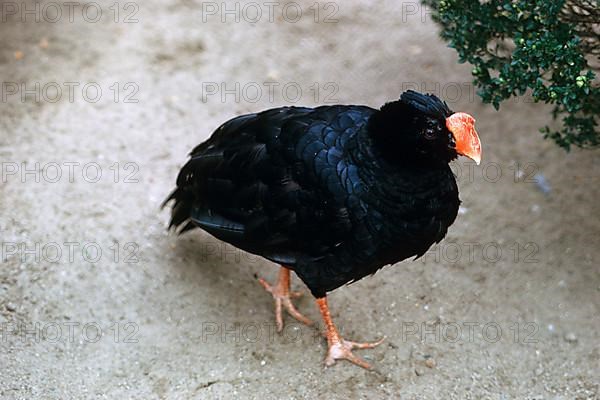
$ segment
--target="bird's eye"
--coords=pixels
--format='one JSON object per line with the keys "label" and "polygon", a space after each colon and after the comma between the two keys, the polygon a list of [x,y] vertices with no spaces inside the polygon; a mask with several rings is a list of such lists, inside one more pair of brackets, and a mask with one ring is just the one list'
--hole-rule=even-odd
{"label": "bird's eye", "polygon": [[435,128],[431,126],[429,127],[427,127],[424,132],[424,135],[426,139],[431,140],[435,139],[437,137],[437,133]]}

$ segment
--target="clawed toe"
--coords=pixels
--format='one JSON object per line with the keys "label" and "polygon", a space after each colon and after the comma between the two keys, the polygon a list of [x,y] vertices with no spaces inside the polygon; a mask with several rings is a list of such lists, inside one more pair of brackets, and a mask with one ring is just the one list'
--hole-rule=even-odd
{"label": "clawed toe", "polygon": [[345,359],[357,365],[366,369],[372,369],[371,365],[361,358],[352,353],[352,349],[366,349],[373,348],[381,344],[385,339],[385,337],[375,342],[370,343],[368,342],[363,343],[344,340],[337,330],[332,320],[329,310],[326,297],[317,298],[317,303],[326,327],[325,335],[328,343],[328,352],[325,361],[325,366],[330,366],[334,364],[336,360]]}
{"label": "clawed toe", "polygon": [[334,364],[336,360],[345,359],[357,365],[366,369],[372,369],[372,366],[366,361],[352,353],[352,349],[366,349],[373,348],[381,344],[385,339],[385,337],[373,343],[361,343],[339,339],[339,341],[335,341],[329,345],[329,350],[325,362],[326,366],[330,366]]}
{"label": "clawed toe", "polygon": [[279,278],[276,285],[271,285],[265,280],[261,278],[258,279],[260,284],[270,293],[271,293],[275,301],[275,315],[277,332],[281,332],[283,329],[283,308],[295,319],[307,325],[312,325],[312,321],[300,313],[296,308],[291,301],[292,298],[297,298],[303,295],[301,292],[293,291],[295,292],[290,291],[290,273],[288,268],[281,267]]}

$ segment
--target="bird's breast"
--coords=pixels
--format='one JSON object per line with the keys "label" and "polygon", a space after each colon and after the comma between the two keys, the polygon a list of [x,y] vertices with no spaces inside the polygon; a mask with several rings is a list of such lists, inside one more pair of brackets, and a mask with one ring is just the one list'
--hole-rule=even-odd
{"label": "bird's breast", "polygon": [[364,189],[350,204],[350,208],[356,217],[356,229],[364,236],[368,236],[373,244],[371,254],[374,259],[380,259],[387,264],[400,261],[408,257],[421,255],[433,244],[440,241],[446,234],[449,226],[455,221],[459,206],[458,191],[454,177],[448,167],[448,170],[434,171],[425,171],[419,174],[412,171],[404,173],[400,172],[363,184]]}

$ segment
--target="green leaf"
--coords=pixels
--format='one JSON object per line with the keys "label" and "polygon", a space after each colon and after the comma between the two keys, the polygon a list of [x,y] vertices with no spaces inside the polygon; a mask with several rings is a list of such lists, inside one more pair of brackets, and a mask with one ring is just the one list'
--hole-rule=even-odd
{"label": "green leaf", "polygon": [[[441,35],[457,52],[460,62],[468,62],[473,65],[472,74],[480,96],[483,102],[492,104],[498,110],[501,102],[513,96],[522,95],[530,89],[535,102],[555,104],[552,114],[553,118],[561,118],[562,127],[554,132],[547,127],[543,128],[544,137],[554,141],[560,146],[568,150],[571,145],[586,147],[600,146],[600,133],[598,129],[598,111],[600,107],[600,89],[595,81],[595,75],[587,61],[595,56],[586,53],[578,33],[585,27],[577,23],[565,22],[562,13],[565,0],[500,0],[496,1],[464,0],[423,0],[434,12],[433,19],[442,26]],[[569,0],[577,4],[584,0]],[[507,42],[508,46],[500,45]]]}

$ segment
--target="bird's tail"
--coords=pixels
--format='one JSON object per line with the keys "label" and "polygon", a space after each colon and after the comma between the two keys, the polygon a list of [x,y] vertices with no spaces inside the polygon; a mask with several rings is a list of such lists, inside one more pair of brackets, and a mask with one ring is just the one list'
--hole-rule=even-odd
{"label": "bird's tail", "polygon": [[178,231],[180,234],[195,227],[194,223],[190,220],[191,212],[196,200],[192,186],[190,186],[188,178],[190,174],[190,162],[188,162],[182,169],[177,179],[177,187],[165,200],[161,205],[161,209],[165,207],[171,200],[174,200],[171,213],[171,218],[168,229],[177,229],[182,225],[184,226]]}
{"label": "bird's tail", "polygon": [[195,227],[190,218],[191,211],[194,203],[194,194],[187,188],[178,187],[171,193],[161,205],[161,209],[165,207],[171,200],[174,200],[171,213],[171,217],[168,229],[177,229],[182,225],[184,226],[177,231],[180,234]]}

